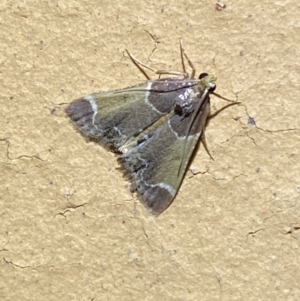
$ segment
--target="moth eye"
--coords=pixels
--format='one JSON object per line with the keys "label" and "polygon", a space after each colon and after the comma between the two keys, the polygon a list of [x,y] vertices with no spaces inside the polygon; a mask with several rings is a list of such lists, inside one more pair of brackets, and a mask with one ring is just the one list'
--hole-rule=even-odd
{"label": "moth eye", "polygon": [[202,73],[199,75],[199,79],[201,79],[209,75],[207,74],[209,73]]}
{"label": "moth eye", "polygon": [[216,88],[216,84],[215,86],[209,89],[210,92],[214,92]]}

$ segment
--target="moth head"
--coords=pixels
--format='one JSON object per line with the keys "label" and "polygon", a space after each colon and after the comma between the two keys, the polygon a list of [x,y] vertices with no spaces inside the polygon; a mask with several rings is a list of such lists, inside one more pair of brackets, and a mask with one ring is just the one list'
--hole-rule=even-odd
{"label": "moth head", "polygon": [[215,76],[207,74],[208,73],[201,73],[199,77],[199,86],[201,91],[208,90],[209,92],[213,92],[215,90],[216,86],[216,82],[217,78]]}

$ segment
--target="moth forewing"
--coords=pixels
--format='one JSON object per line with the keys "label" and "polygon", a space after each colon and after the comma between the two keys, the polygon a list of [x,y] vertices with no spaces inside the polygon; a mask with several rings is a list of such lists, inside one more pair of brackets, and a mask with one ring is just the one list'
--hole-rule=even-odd
{"label": "moth forewing", "polygon": [[189,164],[195,148],[199,141],[199,139],[204,132],[207,119],[210,113],[210,99],[209,94],[210,90],[214,88],[215,84],[216,78],[212,77],[207,77],[199,80],[199,90],[195,97],[194,101],[194,105],[192,115],[190,119],[189,125],[187,126],[186,131],[184,150],[182,153],[182,160],[178,174],[183,177]]}

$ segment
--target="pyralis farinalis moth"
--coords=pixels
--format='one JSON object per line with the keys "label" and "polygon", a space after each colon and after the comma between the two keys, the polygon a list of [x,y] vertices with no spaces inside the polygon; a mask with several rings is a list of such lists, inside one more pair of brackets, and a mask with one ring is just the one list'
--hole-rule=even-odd
{"label": "pyralis farinalis moth", "polygon": [[[194,150],[203,133],[210,110],[210,95],[216,87],[214,75],[201,74],[198,79],[194,78],[195,70],[180,44],[183,73],[157,71],[158,74],[175,74],[180,76],[151,80],[140,66],[147,67],[128,53],[132,61],[146,76],[148,80],[143,83],[122,89],[110,91],[102,91],[90,94],[73,101],[66,109],[66,113],[79,131],[86,137],[118,153],[118,161],[122,167],[125,175],[131,180],[131,191],[136,191],[140,200],[152,213],[157,215],[163,212],[172,202],[180,186]],[[190,76],[185,72],[184,59],[187,59],[192,71]]]}

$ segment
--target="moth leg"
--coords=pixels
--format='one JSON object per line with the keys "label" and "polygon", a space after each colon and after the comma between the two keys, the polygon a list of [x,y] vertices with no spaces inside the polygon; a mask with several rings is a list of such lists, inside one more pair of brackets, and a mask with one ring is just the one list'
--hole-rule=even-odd
{"label": "moth leg", "polygon": [[[177,71],[172,71],[158,70],[156,71],[152,68],[143,63],[132,55],[126,48],[125,50],[126,52],[133,63],[140,71],[146,78],[147,80],[151,80],[150,76],[147,74],[143,68],[145,68],[151,71],[156,74],[158,74],[160,79],[161,74],[162,75],[172,75],[181,76],[185,79],[189,78],[194,79],[195,73],[195,69],[192,63],[184,51],[183,47],[182,46],[182,42],[180,39],[180,45],[181,59],[183,68],[183,72]],[[184,56],[188,62],[188,63],[192,70],[192,74],[190,76],[186,71],[184,61]]]}
{"label": "moth leg", "polygon": [[183,48],[182,44],[182,40],[180,40],[180,48],[182,64],[183,68],[183,72],[186,74],[188,74],[185,69],[184,58],[184,56],[187,61],[189,66],[192,70],[192,72],[190,76],[188,76],[188,78],[193,79],[194,79],[196,71],[196,70],[190,59],[188,57]]}
{"label": "moth leg", "polygon": [[[180,51],[182,67],[183,68],[183,72],[171,71],[167,72],[169,71],[160,70],[156,71],[156,74],[162,75],[163,74],[176,75],[183,76],[183,78],[188,79],[186,78],[194,79],[195,77],[196,70],[193,64],[185,52],[182,44],[182,40],[180,38]],[[187,61],[189,66],[192,70],[191,75],[189,75],[189,74],[186,70],[184,60],[186,59]]]}
{"label": "moth leg", "polygon": [[189,76],[188,73],[184,73],[179,71],[173,71],[157,70],[159,71],[154,72],[159,75],[159,77],[162,75],[172,75],[181,76],[185,79],[190,77]]}
{"label": "moth leg", "polygon": [[182,43],[182,39],[180,39],[180,50],[181,60],[183,71],[184,74],[188,74],[186,71],[184,60],[184,51]]}
{"label": "moth leg", "polygon": [[206,151],[212,160],[214,160],[214,159],[209,151],[206,141],[205,136],[204,130],[201,135],[201,138],[200,138],[203,145]]}
{"label": "moth leg", "polygon": [[172,75],[181,76],[185,79],[189,78],[189,74],[186,71],[185,65],[184,62],[184,56],[185,54],[182,45],[182,41],[180,38],[180,50],[181,60],[182,64],[183,72],[177,71],[170,71],[160,70],[156,71],[156,74],[158,74],[160,78],[161,75]]}
{"label": "moth leg", "polygon": [[151,80],[151,78],[149,76],[142,67],[143,67],[153,72],[154,73],[159,75],[159,79],[162,74],[169,75],[184,76],[182,77],[187,78],[189,77],[188,74],[176,71],[170,71],[158,70],[156,71],[152,68],[143,63],[132,55],[126,48],[126,52],[133,63],[140,71],[145,76],[147,80]]}
{"label": "moth leg", "polygon": [[131,54],[129,52],[126,48],[125,50],[126,52],[133,63],[140,71],[146,78],[147,80],[151,80],[151,78],[149,76],[142,67],[143,67],[153,72],[154,73],[156,73],[156,71],[150,67],[144,64],[136,58]]}

